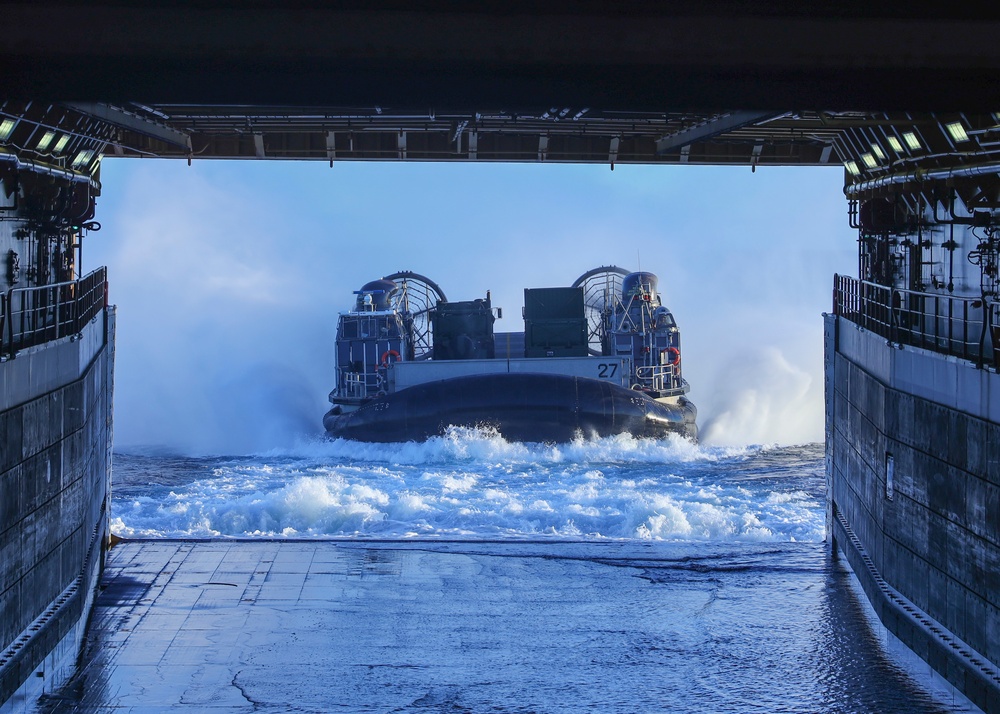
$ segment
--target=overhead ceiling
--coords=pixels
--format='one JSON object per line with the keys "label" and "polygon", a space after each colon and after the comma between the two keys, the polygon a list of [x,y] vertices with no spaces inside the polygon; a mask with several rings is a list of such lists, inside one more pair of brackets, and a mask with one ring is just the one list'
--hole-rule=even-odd
{"label": "overhead ceiling", "polygon": [[799,0],[635,0],[631,2],[496,0],[384,0],[375,2],[299,0],[40,0],[3,4],[3,40],[0,44],[0,95],[50,100],[273,106],[375,107],[412,111],[433,108],[440,113],[506,112],[569,107],[640,112],[747,110],[988,110],[998,87],[1000,8],[970,3],[902,3],[883,0],[843,0],[834,3]]}
{"label": "overhead ceiling", "polygon": [[[845,165],[847,182],[869,192],[919,183],[920,172],[988,167],[954,178],[985,204],[997,200],[992,158],[999,142],[1000,12],[973,7],[907,6],[876,0],[836,3],[730,0],[612,3],[449,0],[377,3],[252,0],[209,2],[43,0],[3,5],[4,39],[0,46],[0,110],[0,158],[24,168],[93,176],[103,155],[139,157],[427,161],[541,161],[608,163],[787,165]],[[963,139],[947,127],[957,123],[966,133]]]}

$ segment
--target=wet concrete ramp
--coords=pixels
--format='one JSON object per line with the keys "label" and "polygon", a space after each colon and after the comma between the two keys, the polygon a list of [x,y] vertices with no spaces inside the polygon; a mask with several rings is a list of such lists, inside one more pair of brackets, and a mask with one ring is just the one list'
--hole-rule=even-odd
{"label": "wet concrete ramp", "polygon": [[831,561],[825,544],[607,541],[271,541],[265,540],[175,541],[124,541],[112,549],[89,631],[82,669],[72,683],[40,705],[44,712],[582,712],[951,711],[888,660],[847,583],[850,575]]}

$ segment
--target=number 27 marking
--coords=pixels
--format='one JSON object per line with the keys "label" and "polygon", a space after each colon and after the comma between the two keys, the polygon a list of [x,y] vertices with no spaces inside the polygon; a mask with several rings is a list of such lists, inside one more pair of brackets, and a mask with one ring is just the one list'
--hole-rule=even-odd
{"label": "number 27 marking", "polygon": [[612,378],[615,376],[617,368],[617,363],[601,363],[598,365],[599,371],[599,378]]}

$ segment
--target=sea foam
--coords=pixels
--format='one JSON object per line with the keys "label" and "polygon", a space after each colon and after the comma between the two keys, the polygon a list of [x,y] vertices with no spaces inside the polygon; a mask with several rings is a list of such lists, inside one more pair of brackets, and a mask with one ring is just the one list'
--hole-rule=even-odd
{"label": "sea foam", "polygon": [[122,537],[302,537],[571,538],[817,541],[823,537],[822,454],[818,447],[781,448],[770,446],[714,447],[697,445],[679,438],[652,440],[622,436],[554,445],[509,442],[492,432],[454,428],[445,435],[423,443],[365,444],[341,440],[305,442],[297,447],[239,458],[185,459],[118,455],[112,529]]}

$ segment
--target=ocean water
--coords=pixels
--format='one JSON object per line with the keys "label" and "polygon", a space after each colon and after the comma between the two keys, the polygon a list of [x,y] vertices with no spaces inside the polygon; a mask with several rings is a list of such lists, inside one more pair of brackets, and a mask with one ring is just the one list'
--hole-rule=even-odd
{"label": "ocean water", "polygon": [[[677,439],[639,440],[624,436],[560,445],[510,443],[494,434],[462,428],[425,443],[377,445],[321,440],[250,456],[185,457],[151,452],[117,453],[114,460],[113,532],[125,538],[286,540],[293,543],[334,539],[347,549],[372,549],[378,561],[409,563],[420,556],[431,563],[458,552],[496,579],[449,579],[478,604],[458,607],[460,616],[488,622],[481,647],[459,651],[446,642],[451,633],[405,631],[372,613],[353,646],[359,652],[399,639],[413,649],[389,651],[410,663],[374,690],[350,660],[323,651],[325,667],[358,693],[358,711],[433,711],[936,712],[967,711],[967,705],[877,623],[844,564],[831,556],[825,541],[825,493],[822,445],[713,447]],[[552,622],[539,603],[559,602],[563,592],[577,609],[577,624],[555,635],[554,648],[569,647],[561,657],[533,662]],[[448,686],[402,707],[387,703],[428,686],[428,677],[446,679]],[[364,582],[362,597],[386,607],[399,606],[384,584]],[[412,583],[406,601],[438,602],[439,590],[421,595]],[[279,685],[255,681],[263,694]]]}
{"label": "ocean water", "polygon": [[113,531],[123,537],[207,537],[230,536],[515,539],[533,538],[727,542],[820,542],[824,534],[824,488],[821,447],[705,447],[681,439],[639,440],[626,436],[556,445],[513,443],[487,432],[454,428],[444,436],[417,444],[363,444],[341,440],[305,443],[296,448],[240,457],[187,458],[135,453],[116,454],[114,462]]}

